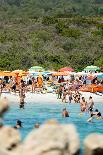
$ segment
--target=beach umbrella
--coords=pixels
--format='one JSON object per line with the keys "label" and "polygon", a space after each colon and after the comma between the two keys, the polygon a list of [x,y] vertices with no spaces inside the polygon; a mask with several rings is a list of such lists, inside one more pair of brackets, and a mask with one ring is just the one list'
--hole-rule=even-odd
{"label": "beach umbrella", "polygon": [[60,69],[59,68],[59,72],[63,72],[68,71],[69,72],[73,72],[75,70],[72,68],[65,67]]}
{"label": "beach umbrella", "polygon": [[12,71],[12,73],[15,73],[17,77],[22,75],[19,74],[22,74],[23,70],[18,70],[20,69]]}
{"label": "beach umbrella", "polygon": [[17,75],[18,75],[24,71],[22,70],[18,70],[20,69],[12,71],[14,73]]}
{"label": "beach umbrella", "polygon": [[43,74],[41,75],[45,76],[48,75],[52,75],[52,74],[57,72],[52,71],[45,71],[41,73]]}
{"label": "beach umbrella", "polygon": [[1,71],[0,74],[0,76],[4,76],[2,77],[7,76],[16,76],[16,74],[12,72],[7,72]]}
{"label": "beach umbrella", "polygon": [[20,76],[26,76],[30,73],[28,72],[23,71],[18,74]]}
{"label": "beach umbrella", "polygon": [[81,76],[86,76],[90,73],[81,72],[77,72],[76,75]]}
{"label": "beach umbrella", "polygon": [[40,66],[34,66],[30,68],[29,71],[30,73],[31,71],[34,72],[32,71],[36,72],[40,72],[44,71],[44,68]]}
{"label": "beach umbrella", "polygon": [[70,74],[66,72],[55,72],[57,73],[53,73],[52,76],[68,76]]}
{"label": "beach umbrella", "polygon": [[20,69],[16,70],[15,70],[11,72],[18,73],[23,72],[23,70],[18,70]]}
{"label": "beach umbrella", "polygon": [[86,66],[88,67],[84,68],[84,71],[96,71],[101,69],[97,66],[90,65],[92,66]]}

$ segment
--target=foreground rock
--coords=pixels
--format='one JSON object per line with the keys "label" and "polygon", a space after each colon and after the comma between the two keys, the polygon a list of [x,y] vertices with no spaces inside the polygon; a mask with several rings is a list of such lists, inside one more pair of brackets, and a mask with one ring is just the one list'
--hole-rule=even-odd
{"label": "foreground rock", "polygon": [[4,150],[1,148],[0,149],[0,155],[18,155],[16,154],[15,153]]}
{"label": "foreground rock", "polygon": [[15,129],[10,127],[5,127],[7,126],[0,128],[0,148],[2,148],[4,150],[9,150],[10,151],[16,148],[20,142],[20,136],[19,132]]}
{"label": "foreground rock", "polygon": [[74,126],[75,125],[61,125],[54,121],[49,121],[49,122],[45,124],[35,131],[32,131],[27,138],[24,143],[22,147],[19,149],[18,154],[27,155],[79,155],[80,146],[79,145],[79,140],[78,135]]}
{"label": "foreground rock", "polygon": [[3,98],[1,99],[0,100],[0,117],[2,117],[4,112],[6,112],[8,110],[9,106],[7,98]]}
{"label": "foreground rock", "polygon": [[84,151],[84,155],[103,155],[103,135],[99,134],[92,134],[90,135],[85,139],[84,144],[85,146]]}

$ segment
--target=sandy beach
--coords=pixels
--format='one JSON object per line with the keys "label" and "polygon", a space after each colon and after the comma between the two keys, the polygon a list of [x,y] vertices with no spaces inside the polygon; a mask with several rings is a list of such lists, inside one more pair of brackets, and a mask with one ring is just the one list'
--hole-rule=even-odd
{"label": "sandy beach", "polygon": [[[30,102],[35,103],[39,103],[37,104],[42,103],[48,103],[46,104],[51,103],[49,104],[53,103],[52,104],[58,103],[62,103],[60,99],[59,101],[57,98],[57,95],[55,94],[50,93],[44,94],[38,94],[27,92],[26,95],[25,102],[28,103]],[[82,96],[85,97],[86,101],[88,102],[89,97],[92,96],[94,101],[94,103],[103,103],[103,96],[100,96],[93,93],[87,92],[81,92]],[[16,103],[19,103],[20,97],[19,99],[19,94],[9,93],[2,93],[1,98],[6,97],[8,98],[9,102],[10,103],[14,103],[12,102]],[[67,99],[68,101],[68,98]]]}

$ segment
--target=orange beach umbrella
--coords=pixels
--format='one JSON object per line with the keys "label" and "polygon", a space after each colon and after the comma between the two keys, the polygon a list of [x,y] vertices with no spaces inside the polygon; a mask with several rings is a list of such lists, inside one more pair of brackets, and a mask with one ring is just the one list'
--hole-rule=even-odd
{"label": "orange beach umbrella", "polygon": [[0,74],[0,76],[16,76],[16,74],[12,72],[7,72],[1,71]]}

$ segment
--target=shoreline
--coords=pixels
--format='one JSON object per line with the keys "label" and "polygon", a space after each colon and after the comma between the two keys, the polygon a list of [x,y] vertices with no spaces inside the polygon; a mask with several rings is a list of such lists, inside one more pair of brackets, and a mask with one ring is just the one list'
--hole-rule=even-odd
{"label": "shoreline", "polygon": [[[62,101],[58,99],[57,100],[57,95],[52,93],[41,94],[43,93],[37,94],[38,93],[34,94],[36,93],[27,92],[26,95],[25,101],[26,103],[31,102],[35,103],[33,104],[37,103],[39,104],[40,103],[44,103],[42,104],[46,103],[51,104],[51,103],[53,104],[58,103],[62,103]],[[92,96],[94,101],[94,103],[99,103],[97,104],[102,103],[103,103],[103,96],[100,96],[93,93],[87,92],[79,92],[81,93],[84,98],[85,96],[86,101],[88,102],[90,96]],[[17,94],[11,93],[2,93],[0,98],[6,97],[8,99],[9,103],[13,103],[20,102],[19,94],[15,93]]]}

